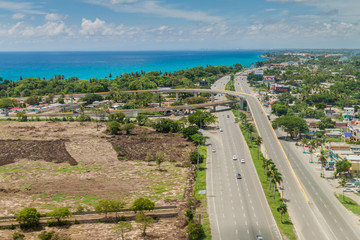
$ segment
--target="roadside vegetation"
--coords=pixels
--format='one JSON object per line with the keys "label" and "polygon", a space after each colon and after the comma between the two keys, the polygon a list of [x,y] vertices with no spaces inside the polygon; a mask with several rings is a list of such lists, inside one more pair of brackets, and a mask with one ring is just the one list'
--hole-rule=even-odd
{"label": "roadside vegetation", "polygon": [[281,185],[282,179],[281,173],[278,172],[275,163],[270,159],[266,159],[261,152],[259,148],[262,143],[262,139],[257,133],[255,126],[251,123],[247,121],[247,117],[244,112],[236,109],[232,109],[236,119],[241,123],[240,128],[246,141],[250,151],[257,173],[270,208],[280,231],[284,235],[289,239],[296,239],[296,234],[295,234],[293,225],[289,216],[287,213],[287,208],[286,204],[281,197],[279,187]]}
{"label": "roadside vegetation", "polygon": [[357,215],[358,216],[360,216],[360,205],[355,201],[349,197],[342,195],[335,194],[335,196],[344,206],[346,208],[350,211]]}

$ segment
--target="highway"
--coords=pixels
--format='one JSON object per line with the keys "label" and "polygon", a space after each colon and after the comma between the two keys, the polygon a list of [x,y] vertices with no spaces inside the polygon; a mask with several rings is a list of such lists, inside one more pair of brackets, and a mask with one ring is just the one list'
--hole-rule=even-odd
{"label": "highway", "polygon": [[[261,106],[260,102],[254,97],[247,96],[247,100],[250,107],[258,130],[262,138],[268,155],[276,164],[283,176],[285,191],[284,195],[288,205],[288,209],[299,239],[359,239],[359,227],[348,214],[342,205],[340,205],[334,197],[331,192],[327,191],[318,179],[314,178],[305,166],[299,164],[301,157],[293,155],[290,150],[285,149],[290,154],[288,159]],[[250,93],[249,89],[246,82],[246,77],[236,77],[235,84],[236,91]]]}
{"label": "highway", "polygon": [[[256,239],[256,235],[261,235],[266,239],[282,239],[268,205],[261,186],[247,146],[240,130],[238,124],[234,123],[233,113],[226,108],[217,113],[220,128],[222,128],[224,132],[216,131],[210,132],[204,130],[204,135],[209,136],[211,144],[208,148],[207,167],[207,193],[210,221],[212,232],[212,239],[217,240],[248,239]],[[230,77],[226,77],[217,81],[213,86],[218,89],[224,89]],[[237,173],[242,174],[242,179],[235,178]],[[233,160],[233,155],[237,155],[237,160]],[[245,163],[240,162],[241,159],[245,159]],[[217,95],[221,99],[225,97]],[[215,152],[211,151],[214,147]]]}

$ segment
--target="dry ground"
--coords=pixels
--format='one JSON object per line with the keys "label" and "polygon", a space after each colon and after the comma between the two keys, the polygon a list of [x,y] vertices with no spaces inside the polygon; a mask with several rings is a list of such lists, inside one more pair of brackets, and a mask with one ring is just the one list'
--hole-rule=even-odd
{"label": "dry ground", "polygon": [[[104,123],[97,132],[95,123],[63,122],[0,122],[0,216],[6,216],[27,206],[32,206],[45,213],[58,206],[70,206],[73,212],[80,206],[91,210],[98,199],[123,199],[130,205],[133,200],[138,197],[148,197],[156,202],[156,206],[165,205],[178,205],[182,203],[189,172],[188,164],[190,152],[195,150],[195,146],[178,136],[158,133],[151,129],[137,127],[130,136],[122,135],[111,137],[105,131]],[[70,227],[74,239],[114,239],[108,231],[100,226],[108,226],[112,224],[87,224]],[[162,164],[160,172],[154,162],[146,163],[144,158],[148,152],[153,155],[159,151],[163,152],[168,161]],[[163,231],[175,226],[174,220],[160,220],[167,226]],[[170,231],[183,236],[182,231]],[[100,233],[110,235],[98,238]],[[157,226],[161,228],[162,224],[155,224]],[[172,239],[170,238],[155,238],[159,239]]]}

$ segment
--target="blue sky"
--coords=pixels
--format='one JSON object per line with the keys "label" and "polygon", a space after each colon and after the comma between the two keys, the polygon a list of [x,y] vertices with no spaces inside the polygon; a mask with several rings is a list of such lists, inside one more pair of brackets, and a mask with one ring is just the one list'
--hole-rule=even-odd
{"label": "blue sky", "polygon": [[0,51],[79,50],[164,50],[247,49],[300,48],[360,48],[360,0],[200,0],[46,0],[0,0]]}

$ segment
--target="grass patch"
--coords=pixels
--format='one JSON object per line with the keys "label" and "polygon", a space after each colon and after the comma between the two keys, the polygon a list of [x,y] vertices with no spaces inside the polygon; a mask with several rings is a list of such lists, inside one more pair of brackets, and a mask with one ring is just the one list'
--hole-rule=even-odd
{"label": "grass patch", "polygon": [[204,158],[204,162],[200,164],[199,165],[198,185],[195,187],[194,192],[194,196],[196,199],[201,201],[201,206],[195,211],[200,214],[201,214],[201,222],[203,226],[203,228],[205,232],[205,236],[204,240],[209,240],[212,238],[211,235],[211,231],[208,213],[207,210],[207,203],[206,194],[199,194],[199,191],[204,190],[206,190],[206,166],[207,150],[206,146],[200,146],[199,148],[199,152]]}
{"label": "grass patch", "polygon": [[235,91],[234,82],[234,80],[230,80],[227,84],[225,88],[225,90],[230,91]]}
{"label": "grass patch", "polygon": [[62,202],[64,197],[65,197],[65,194],[57,194],[53,196],[51,200],[54,201],[58,202]]}
{"label": "grass patch", "polygon": [[17,166],[12,168],[0,167],[0,173],[16,173],[21,172],[25,170],[22,166]]}
{"label": "grass patch", "polygon": [[[278,227],[279,227],[280,232],[284,235],[289,239],[296,239],[296,234],[295,234],[293,225],[288,214],[283,215],[283,223],[281,223],[281,214],[276,210],[280,206],[281,200],[280,194],[277,190],[275,193],[275,201],[274,196],[273,185],[269,191],[269,181],[266,176],[263,168],[262,167],[262,159],[265,159],[260,151],[260,159],[258,159],[258,155],[257,146],[251,139],[253,139],[257,136],[255,126],[253,132],[249,134],[249,132],[239,125],[243,134],[248,146],[250,150],[251,156],[253,161],[260,181],[268,203],[273,215]],[[239,110],[233,110],[235,116],[239,116]]]}
{"label": "grass patch", "polygon": [[346,196],[335,194],[336,197],[344,206],[346,208],[355,214],[359,216],[360,216],[360,206],[352,199]]}

